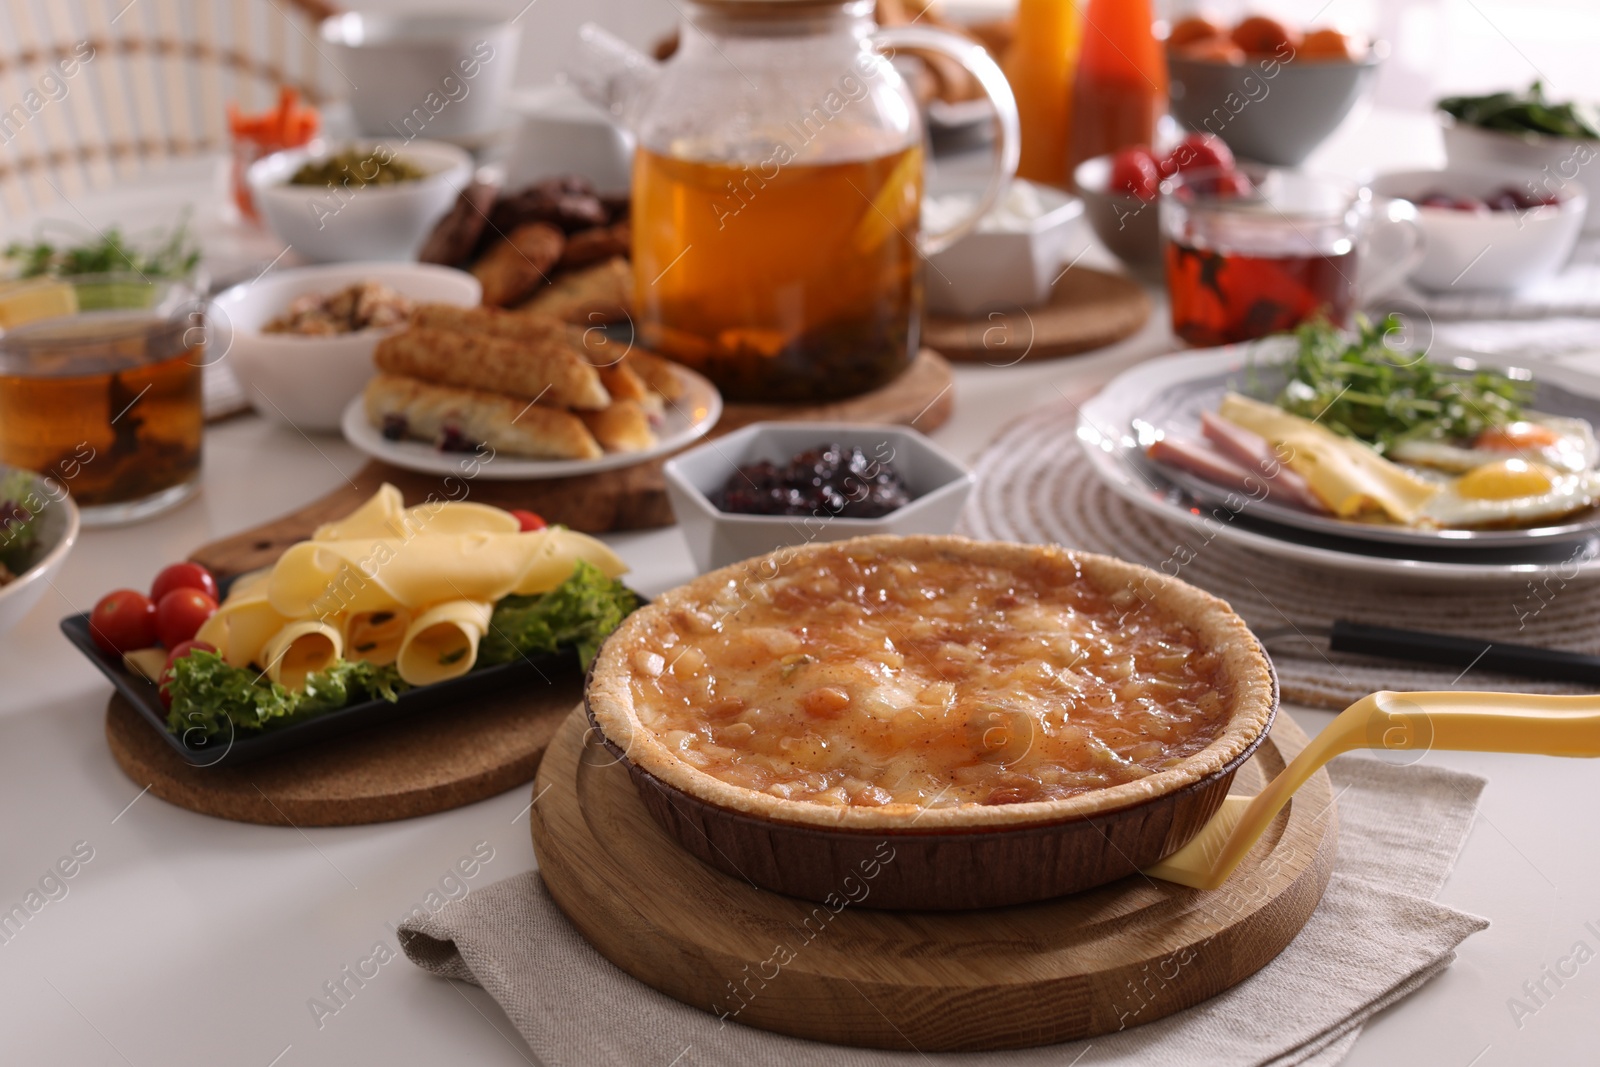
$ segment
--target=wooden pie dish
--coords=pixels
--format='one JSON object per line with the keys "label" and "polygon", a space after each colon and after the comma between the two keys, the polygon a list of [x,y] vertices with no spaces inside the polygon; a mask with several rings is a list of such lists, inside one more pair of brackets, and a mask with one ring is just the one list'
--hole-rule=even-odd
{"label": "wooden pie dish", "polygon": [[[1186,844],[1218,809],[1239,769],[1267,735],[1278,705],[1277,679],[1258,642],[1226,604],[1195,588],[1123,561],[1045,546],[987,544],[954,537],[873,538],[791,549],[708,574],[643,608],[609,639],[596,661],[584,697],[589,723],[614,757],[625,766],[647,811],[680,846],[711,866],[760,888],[811,900],[897,910],[955,910],[996,907],[1043,900],[1103,885],[1150,865]],[[1104,592],[1143,589],[1142,610],[1182,626],[1201,643],[1193,654],[1215,653],[1217,689],[1224,706],[1217,732],[1201,750],[1135,780],[1052,799],[1022,802],[827,807],[731,785],[680,759],[638,715],[629,678],[654,619],[751,581],[771,581],[776,574],[801,574],[827,552],[921,561],[959,557],[1026,568],[1060,568]]]}

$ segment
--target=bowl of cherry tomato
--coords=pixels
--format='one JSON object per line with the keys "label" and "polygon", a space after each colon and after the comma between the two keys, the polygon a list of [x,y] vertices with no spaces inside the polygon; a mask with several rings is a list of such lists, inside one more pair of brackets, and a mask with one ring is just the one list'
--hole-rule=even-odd
{"label": "bowl of cherry tomato", "polygon": [[163,702],[169,701],[164,684],[175,662],[196,648],[215,652],[211,644],[195,639],[199,629],[217,612],[220,596],[217,581],[205,567],[191,561],[170,564],[157,574],[147,591],[129,588],[116,589],[99,598],[88,617],[88,633],[97,649],[106,656],[120,659],[130,671],[160,685]]}
{"label": "bowl of cherry tomato", "polygon": [[[1213,171],[1224,177],[1237,174],[1233,155],[1224,141],[1210,134],[1191,133],[1165,154],[1142,144],[1123,148],[1117,152],[1083,161],[1074,172],[1075,184],[1085,204],[1085,214],[1100,241],[1135,273],[1154,281],[1162,277],[1163,265],[1157,205],[1161,182],[1177,173],[1199,170]],[[1240,174],[1234,180],[1242,183],[1246,180]]]}

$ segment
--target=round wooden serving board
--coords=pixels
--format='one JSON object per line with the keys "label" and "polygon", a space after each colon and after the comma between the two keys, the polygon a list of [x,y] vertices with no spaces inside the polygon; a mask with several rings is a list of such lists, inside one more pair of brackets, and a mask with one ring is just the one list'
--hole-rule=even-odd
{"label": "round wooden serving board", "polygon": [[472,705],[423,711],[387,724],[238,766],[228,767],[225,756],[216,766],[197,768],[184,763],[120,696],[112,696],[107,712],[106,733],[115,761],[135,784],[174,804],[202,814],[244,822],[305,827],[364,824],[401,819],[452,809],[504,792],[532,779],[548,743],[582,693],[582,676],[574,671],[531,688],[504,692]]}
{"label": "round wooden serving board", "polygon": [[[1208,893],[1134,876],[1098,889],[1040,904],[973,912],[917,913],[871,910],[869,875],[841,887],[837,906],[807,902],[760,890],[702,864],[671,842],[646,813],[623,766],[593,738],[580,709],[560,728],[539,771],[530,823],[541,876],[553,898],[589,942],[628,974],[687,1004],[757,1028],[840,1044],[935,1051],[1021,1048],[1085,1038],[1152,1021],[1220,993],[1254,974],[1287,946],[1315,910],[1333,869],[1337,837],[1331,785],[1324,771],[1304,786],[1225,887]],[[1253,794],[1306,744],[1306,737],[1287,715],[1278,715],[1272,734],[1237,775],[1233,790]]]}
{"label": "round wooden serving board", "polygon": [[[190,556],[221,578],[272,564],[291,544],[307,539],[318,525],[349,514],[387,481],[400,488],[408,505],[420,503],[430,496],[452,500],[468,499],[505,508],[525,508],[578,531],[595,533],[669,526],[675,521],[666,495],[662,459],[589,476],[531,481],[498,481],[412,472],[374,460],[329,494],[275,520],[199,548]],[[818,405],[726,405],[711,438],[761,420],[809,420],[913,425],[926,433],[944,423],[953,409],[951,366],[936,353],[925,348],[902,376],[883,388],[848,400]]]}
{"label": "round wooden serving board", "polygon": [[1057,281],[1048,304],[1034,308],[1001,308],[971,319],[928,315],[924,322],[923,341],[954,362],[982,362],[996,367],[1011,366],[1023,361],[1055,358],[1099,349],[1126,338],[1143,327],[1151,313],[1151,300],[1141,284],[1124,276],[1082,267],[1069,267]]}

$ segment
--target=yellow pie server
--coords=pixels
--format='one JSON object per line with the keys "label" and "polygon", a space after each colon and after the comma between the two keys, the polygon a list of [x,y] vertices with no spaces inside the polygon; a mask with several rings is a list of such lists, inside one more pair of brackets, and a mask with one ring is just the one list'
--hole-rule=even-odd
{"label": "yellow pie server", "polygon": [[1578,757],[1600,757],[1600,695],[1559,696],[1488,692],[1379,692],[1353,703],[1331,722],[1257,797],[1230,796],[1189,844],[1143,872],[1148,876],[1200,889],[1215,889],[1225,882],[1297,789],[1334,756],[1357,749],[1482,751]]}

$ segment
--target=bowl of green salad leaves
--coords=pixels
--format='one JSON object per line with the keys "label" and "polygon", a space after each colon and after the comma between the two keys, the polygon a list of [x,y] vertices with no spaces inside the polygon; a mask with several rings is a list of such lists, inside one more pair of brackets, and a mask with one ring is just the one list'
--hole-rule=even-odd
{"label": "bowl of green salad leaves", "polygon": [[1548,98],[1541,82],[1535,80],[1526,91],[1504,91],[1478,96],[1455,96],[1442,99],[1437,103],[1449,170],[1471,171],[1488,166],[1511,166],[1536,170],[1543,176],[1532,193],[1559,193],[1564,183],[1577,180],[1584,188],[1592,208],[1585,217],[1583,232],[1590,233],[1600,230],[1600,107],[1586,101],[1558,101]]}
{"label": "bowl of green salad leaves", "polygon": [[0,464],[0,635],[10,630],[36,605],[60,568],[78,537],[79,513],[62,482]]}

